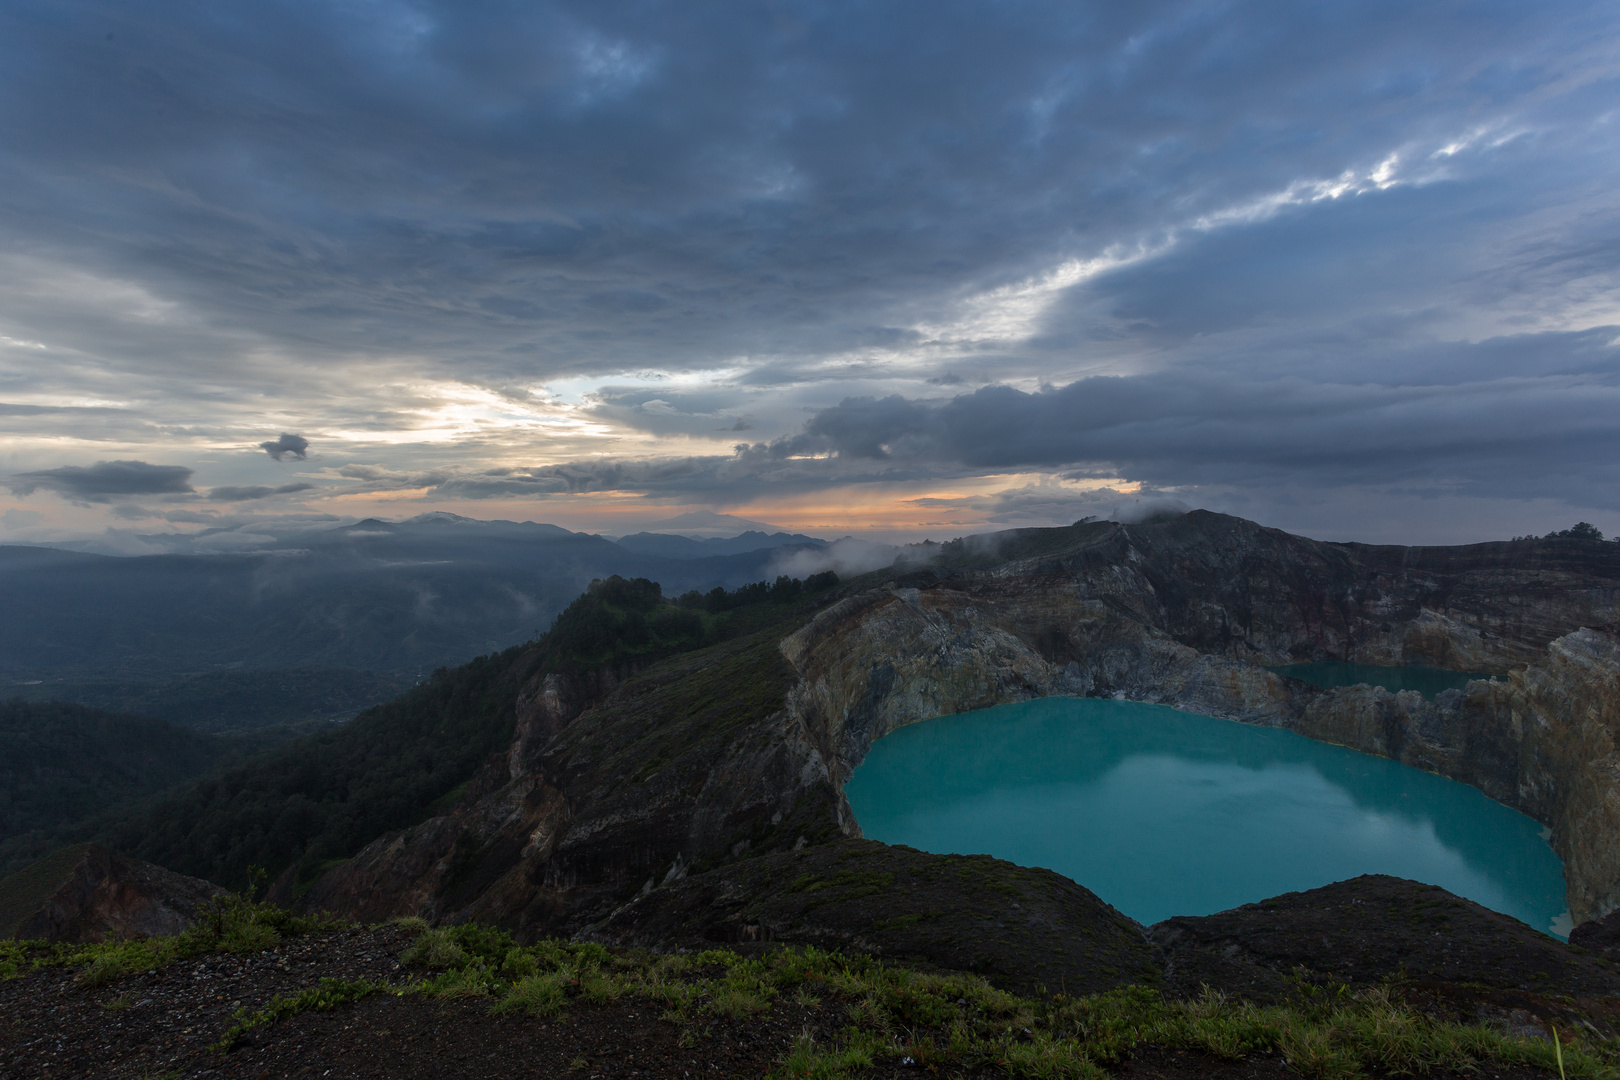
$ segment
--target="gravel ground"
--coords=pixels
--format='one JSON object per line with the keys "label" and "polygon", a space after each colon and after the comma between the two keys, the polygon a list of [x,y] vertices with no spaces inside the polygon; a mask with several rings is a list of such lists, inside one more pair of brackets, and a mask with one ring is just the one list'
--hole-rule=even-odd
{"label": "gravel ground", "polygon": [[[211,1048],[231,1025],[238,1009],[260,1009],[276,996],[295,993],[325,977],[404,983],[410,976],[397,961],[410,939],[394,927],[332,931],[299,937],[258,955],[208,955],[89,990],[76,985],[72,970],[46,969],[0,983],[0,1078],[151,1078],[209,1077],[272,1080],[276,1078],[544,1078],[681,1080],[764,1076],[802,1035],[830,1042],[848,1021],[837,1002],[806,1004],[779,998],[766,1014],[746,1020],[711,1019],[685,1030],[659,1018],[657,1005],[630,996],[599,1007],[575,1001],[559,1018],[539,1019],[517,1014],[491,1015],[486,1000],[378,996],[327,1012],[306,1012],[248,1033],[229,1054]],[[1190,1052],[1142,1047],[1119,1073],[1132,1080],[1267,1080],[1298,1075],[1274,1055],[1229,1063]],[[926,1067],[879,1069],[871,1075],[911,1078],[938,1074]],[[1545,1075],[1525,1069],[1495,1073],[1487,1067],[1475,1077],[1526,1080]]]}

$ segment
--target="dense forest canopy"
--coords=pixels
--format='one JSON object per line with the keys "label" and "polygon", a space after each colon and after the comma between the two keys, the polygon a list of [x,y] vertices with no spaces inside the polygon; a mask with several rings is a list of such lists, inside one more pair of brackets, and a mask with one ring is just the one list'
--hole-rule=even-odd
{"label": "dense forest canopy", "polygon": [[231,749],[230,743],[157,718],[116,714],[64,702],[0,701],[0,840],[81,818],[164,789],[199,775],[224,759]]}
{"label": "dense forest canopy", "polygon": [[620,677],[677,653],[702,648],[777,623],[838,583],[831,572],[802,581],[787,578],[669,600],[656,582],[615,576],[597,580],[559,614],[550,629],[535,641],[439,671],[399,698],[361,713],[351,722],[283,745],[149,799],[132,809],[12,836],[0,843],[0,873],[10,872],[65,844],[94,839],[122,852],[234,888],[244,885],[254,865],[275,876],[292,866],[301,882],[385,833],[414,825],[446,806],[492,755],[503,751],[511,739],[516,693],[536,673],[610,670]]}

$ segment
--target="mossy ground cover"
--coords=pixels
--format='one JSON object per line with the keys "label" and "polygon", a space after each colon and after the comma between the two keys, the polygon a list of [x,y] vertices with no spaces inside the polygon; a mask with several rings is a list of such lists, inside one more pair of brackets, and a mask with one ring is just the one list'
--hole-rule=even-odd
{"label": "mossy ground cover", "polygon": [[0,938],[0,979],[14,979],[28,972],[49,968],[77,968],[77,984],[89,988],[107,985],[126,975],[153,970],[200,956],[218,953],[257,953],[276,946],[287,936],[304,935],[345,925],[339,921],[320,916],[303,916],[240,895],[228,894],[203,905],[195,924],[181,935],[87,944],[55,943]]}
{"label": "mossy ground cover", "polygon": [[[377,928],[398,943],[398,967],[389,978],[312,977],[258,1003],[244,1003],[215,1031],[199,1034],[184,1066],[255,1076],[267,1036],[312,1014],[350,1015],[338,1030],[345,1039],[388,1039],[433,1004],[453,1010],[461,1026],[488,1023],[490,1032],[542,1032],[560,1054],[603,1016],[645,1024],[650,1035],[622,1041],[631,1060],[640,1052],[641,1075],[682,1075],[649,1061],[652,1033],[668,1045],[667,1056],[710,1062],[715,1042],[734,1040],[789,1015],[803,1030],[781,1040],[766,1067],[775,1078],[856,1078],[918,1067],[925,1075],[1098,1078],[1119,1072],[1135,1057],[1177,1049],[1211,1062],[1280,1057],[1298,1075],[1327,1078],[1393,1075],[1457,1075],[1486,1070],[1559,1076],[1555,1046],[1492,1028],[1436,1020],[1408,1006],[1397,983],[1358,989],[1302,985],[1288,1002],[1263,1006],[1213,993],[1177,1002],[1150,988],[1130,987],[1087,996],[1010,994],[971,974],[921,971],[865,956],[785,946],[748,956],[728,948],[665,954],[550,939],[522,946],[503,931],[473,924],[431,929],[420,923]],[[137,1004],[121,986],[135,975],[212,956],[272,950],[286,937],[301,934],[318,954],[323,937],[350,951],[358,938],[237,899],[179,939],[73,947],[8,942],[0,952],[4,973],[13,983],[54,969],[75,968],[71,993],[113,1018]],[[1620,1054],[1612,1043],[1572,1029],[1561,1033],[1564,1076],[1620,1078]],[[7,1065],[30,1064],[13,1053]]]}
{"label": "mossy ground cover", "polygon": [[[852,1078],[884,1066],[912,1064],[955,1075],[995,1071],[1018,1077],[1105,1077],[1142,1044],[1192,1050],[1223,1059],[1280,1053],[1302,1075],[1333,1078],[1471,1070],[1484,1063],[1557,1069],[1555,1047],[1543,1041],[1512,1037],[1488,1027],[1434,1021],[1405,1006],[1391,987],[1325,989],[1303,984],[1292,1002],[1262,1007],[1211,992],[1191,1001],[1168,1001],[1152,988],[1132,987],[1084,997],[1011,995],[970,974],[934,973],[811,947],[786,947],[749,957],[724,948],[684,954],[657,954],[551,941],[521,948],[499,931],[467,926],[426,930],[402,959],[435,972],[405,992],[488,998],[492,1012],[519,1011],[547,1017],[633,995],[651,1003],[695,1045],[713,1018],[739,1019],[768,1012],[777,1000],[834,1004],[847,1021],[834,1039],[802,1038],[771,1072],[774,1077]],[[1611,1043],[1583,1041],[1572,1031],[1562,1052],[1566,1076],[1619,1077],[1620,1053]]]}

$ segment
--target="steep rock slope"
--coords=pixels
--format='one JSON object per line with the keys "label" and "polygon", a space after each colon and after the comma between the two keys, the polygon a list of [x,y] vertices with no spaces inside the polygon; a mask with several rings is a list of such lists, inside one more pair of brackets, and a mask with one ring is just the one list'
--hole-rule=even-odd
{"label": "steep rock slope", "polygon": [[835,837],[835,786],[784,702],[794,675],[777,647],[784,629],[773,628],[663,661],[624,680],[538,673],[515,701],[516,731],[508,754],[489,764],[457,808],[412,830],[378,841],[314,884],[308,904],[372,919],[401,914],[495,922],[523,934],[570,931],[608,914],[628,896],[741,854]]}
{"label": "steep rock slope", "polygon": [[[1617,903],[1620,784],[1613,763],[1620,613],[1620,546],[1564,540],[1429,549],[1326,544],[1201,511],[1165,523],[1135,526],[1104,523],[1003,534],[975,544],[951,544],[933,568],[866,578],[822,610],[796,609],[756,635],[671,659],[620,684],[554,672],[530,679],[516,699],[513,748],[454,811],[407,833],[381,839],[316,884],[310,903],[366,917],[405,913],[496,921],[524,934],[580,930],[655,887],[751,853],[859,832],[841,789],[874,740],[899,726],[938,715],[1053,694],[1145,700],[1245,722],[1280,726],[1457,777],[1549,824],[1567,867],[1576,921],[1598,916]],[[1322,691],[1264,669],[1307,658],[1425,664],[1502,674],[1432,701],[1364,686]]]}
{"label": "steep rock slope", "polygon": [[218,886],[147,863],[117,855],[93,843],[65,849],[0,881],[0,936],[63,942],[88,942],[178,934],[191,925],[203,904],[224,892]]}
{"label": "steep rock slope", "polygon": [[[1584,922],[1620,904],[1620,762],[1613,749],[1620,726],[1620,650],[1614,638],[1620,553],[1606,545],[1483,545],[1462,549],[1394,549],[1320,544],[1217,515],[1195,513],[1161,526],[1077,528],[1074,546],[1055,553],[1038,551],[991,568],[909,579],[841,601],[784,640],[783,650],[801,676],[791,706],[840,782],[860,763],[871,743],[899,726],[944,714],[1047,695],[1102,696],[1161,703],[1194,712],[1291,730],[1460,779],[1553,828],[1552,844],[1565,860],[1572,915]],[[1321,690],[1258,667],[1301,659],[1417,662],[1507,673],[1431,700],[1366,686]]]}

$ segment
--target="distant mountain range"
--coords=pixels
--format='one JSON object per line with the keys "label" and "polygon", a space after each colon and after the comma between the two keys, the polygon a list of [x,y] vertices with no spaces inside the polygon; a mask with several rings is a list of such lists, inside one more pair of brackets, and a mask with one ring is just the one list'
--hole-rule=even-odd
{"label": "distant mountain range", "polygon": [[776,533],[768,535],[762,531],[752,530],[733,537],[700,539],[678,534],[643,532],[618,538],[615,542],[628,551],[677,559],[693,559],[711,556],[743,554],[763,549],[795,545],[810,547],[825,547],[827,542],[799,534]]}
{"label": "distant mountain range", "polygon": [[643,524],[644,531],[653,533],[681,535],[698,539],[725,538],[748,532],[775,534],[783,531],[776,526],[733,515],[704,510],[698,510]]}
{"label": "distant mountain range", "polygon": [[[823,568],[804,559],[826,545],[813,537],[756,531],[720,538],[644,533],[618,541],[534,522],[484,521],[435,512],[401,522],[369,519],[336,528],[244,532],[240,530],[140,538],[156,554],[122,557],[51,547],[0,546],[0,696],[57,697],[111,709],[151,711],[211,731],[353,713],[436,669],[534,638],[594,579],[617,575],[657,580],[669,596],[772,579],[793,560],[794,577]],[[279,706],[264,707],[262,679],[227,685],[219,676],[234,672],[277,672],[289,693],[272,693]]]}

